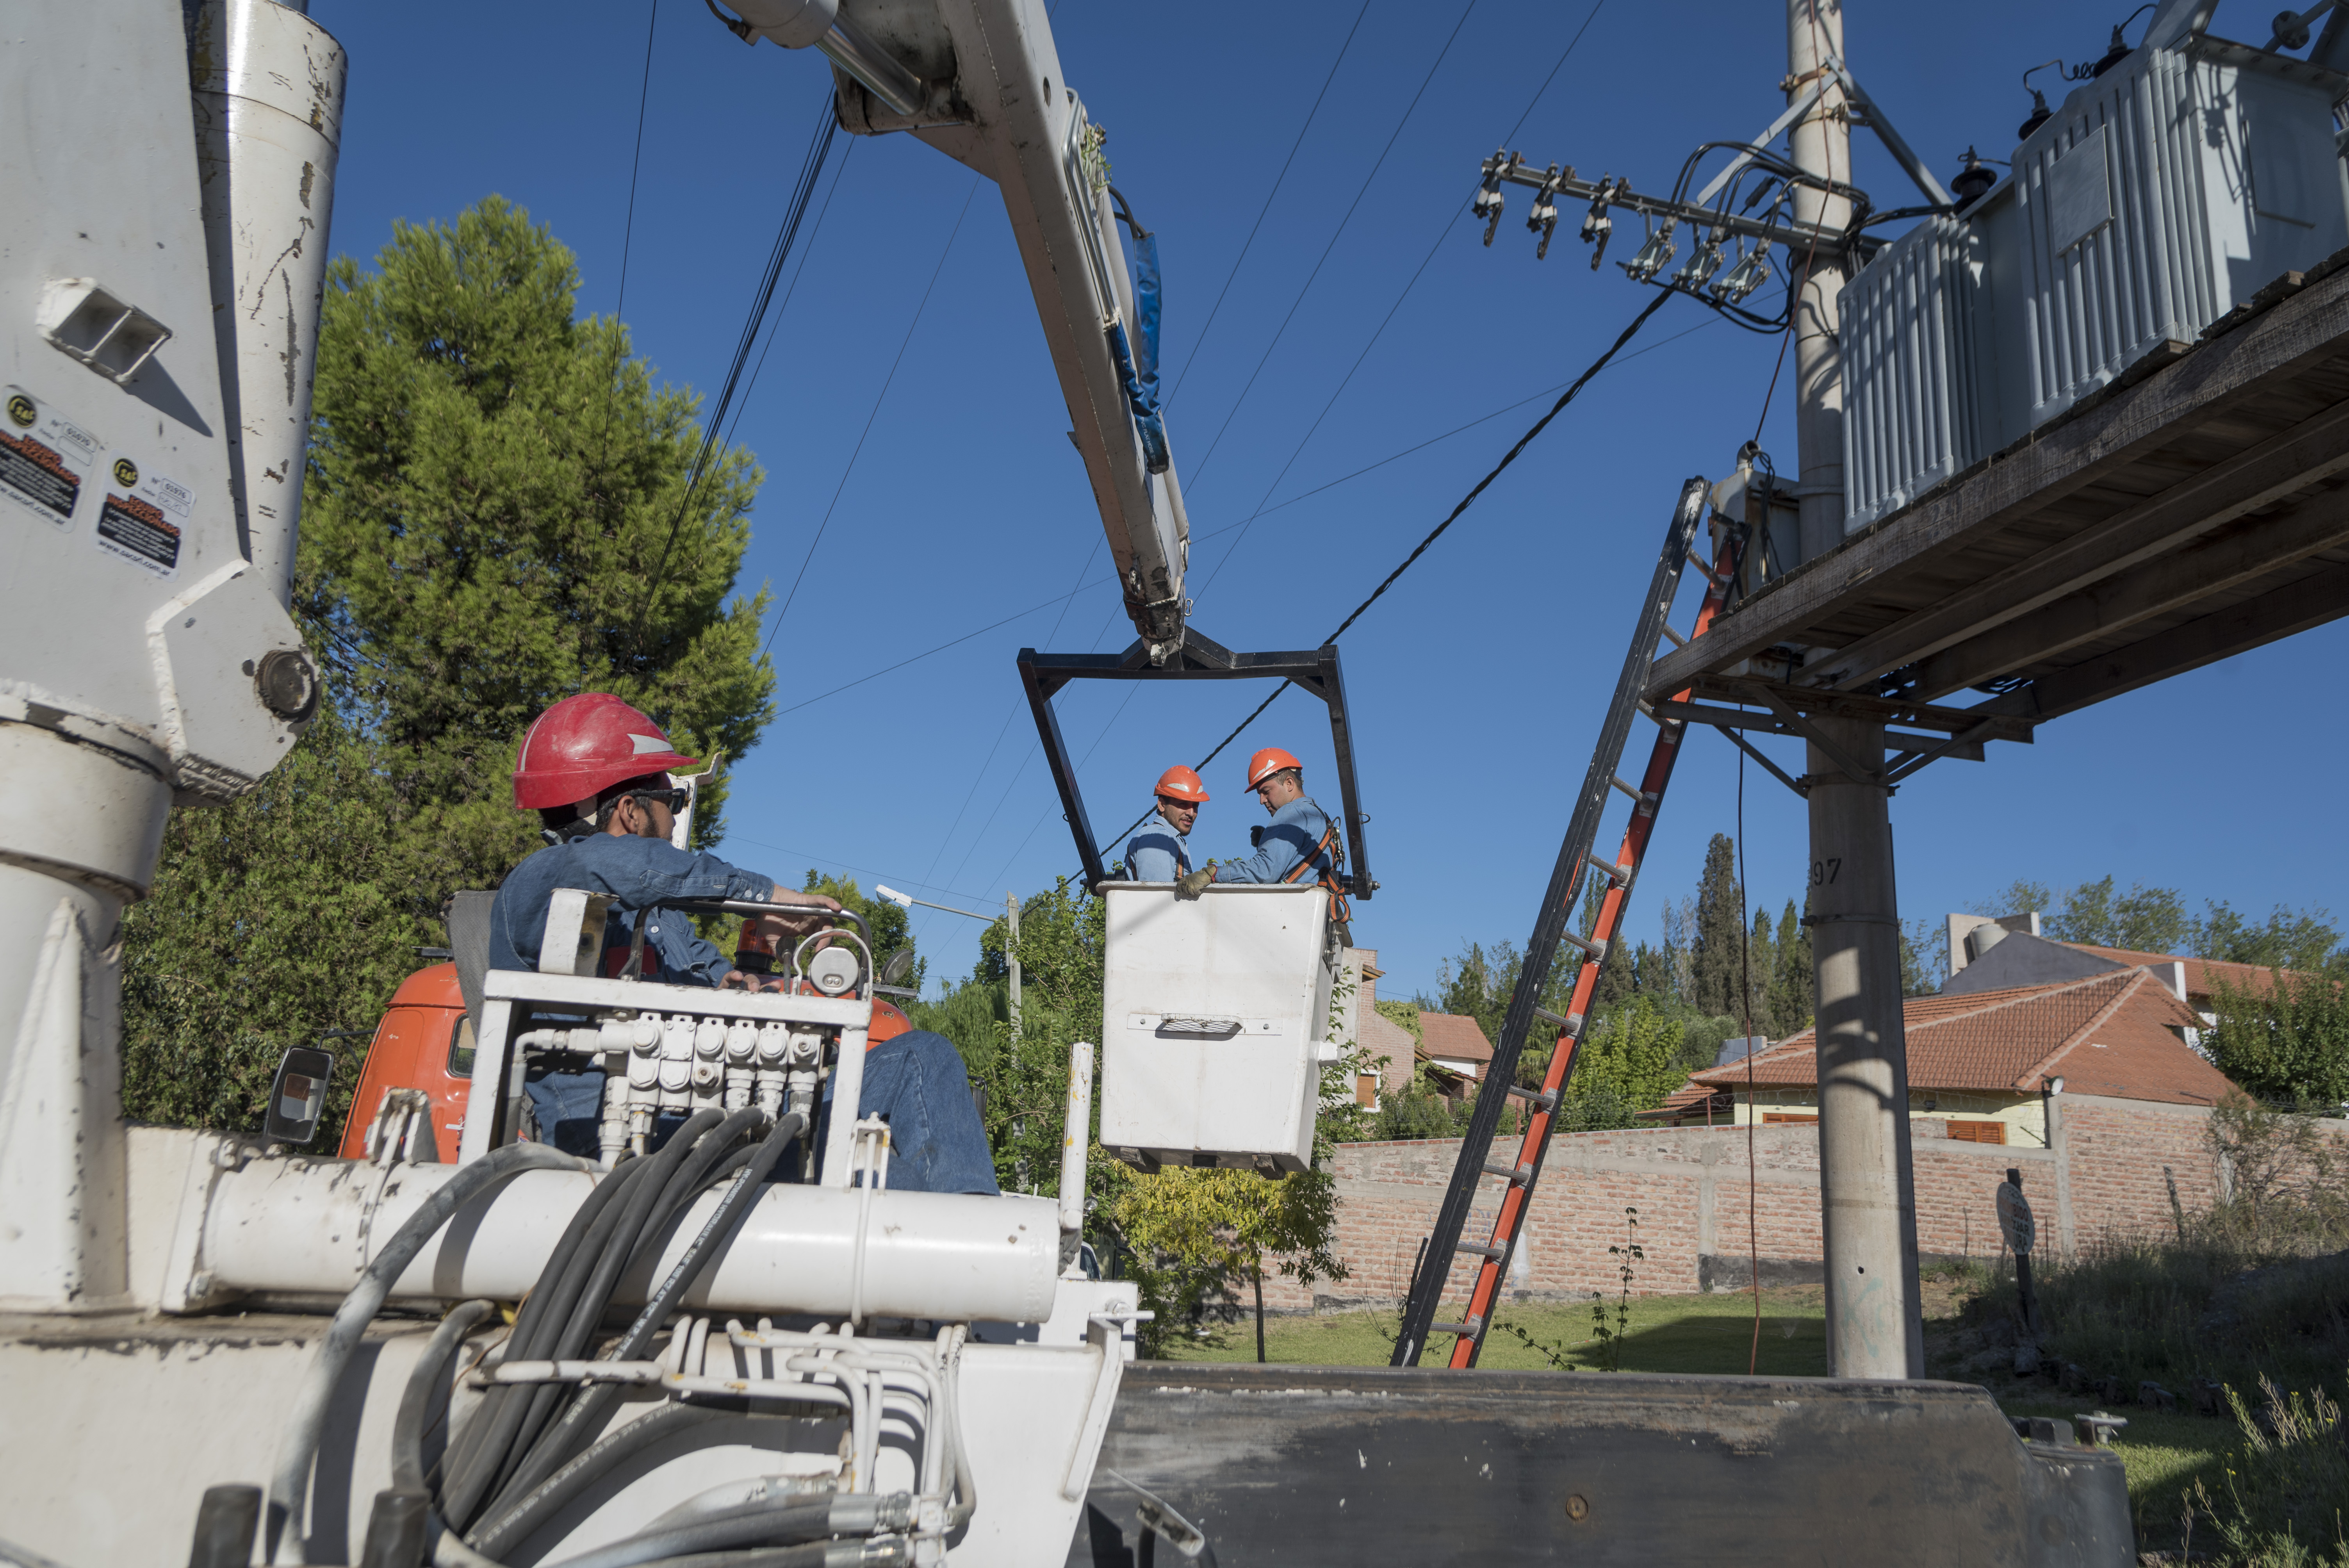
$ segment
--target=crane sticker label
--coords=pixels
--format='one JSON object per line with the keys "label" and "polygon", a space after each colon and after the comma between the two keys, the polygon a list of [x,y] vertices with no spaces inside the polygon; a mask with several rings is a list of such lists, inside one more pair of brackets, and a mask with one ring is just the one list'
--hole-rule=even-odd
{"label": "crane sticker label", "polygon": [[98,549],[166,579],[177,574],[185,522],[191,510],[193,494],[186,486],[141,469],[141,466],[129,455],[118,455],[109,465],[102,506],[93,533]]}
{"label": "crane sticker label", "polygon": [[101,443],[24,388],[12,385],[0,389],[0,496],[62,531],[69,531],[83,486]]}

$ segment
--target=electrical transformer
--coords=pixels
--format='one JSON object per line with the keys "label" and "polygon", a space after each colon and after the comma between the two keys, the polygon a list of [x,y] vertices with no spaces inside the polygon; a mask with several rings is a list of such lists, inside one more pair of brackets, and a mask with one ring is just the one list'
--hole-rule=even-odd
{"label": "electrical transformer", "polygon": [[2349,93],[2349,76],[2268,51],[2193,32],[2164,46],[2142,46],[2075,91],[2013,151],[2011,172],[1960,217],[1931,217],[1876,256],[1844,290],[1846,532],[1865,527],[2061,414],[2167,344],[2190,344],[2213,323],[2285,273],[2307,270],[2349,243],[2349,221],[2331,109]]}

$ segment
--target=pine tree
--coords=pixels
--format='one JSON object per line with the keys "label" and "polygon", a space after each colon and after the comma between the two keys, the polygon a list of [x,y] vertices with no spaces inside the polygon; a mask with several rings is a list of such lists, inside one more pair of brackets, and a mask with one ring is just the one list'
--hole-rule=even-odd
{"label": "pine tree", "polygon": [[[573,254],[519,210],[492,196],[449,224],[398,225],[371,273],[343,258],[329,268],[293,607],[326,676],[327,710],[261,788],[225,810],[173,814],[154,892],[124,922],[125,1109],[141,1119],[252,1126],[277,1057],[286,1045],[326,1043],[344,1057],[330,1126],[389,992],[443,936],[439,912],[453,890],[492,887],[537,844],[535,818],[513,810],[508,779],[523,729],[546,705],[583,690],[612,690],[648,712],[690,754],[742,756],[771,714],[772,671],[757,648],[763,598],[732,597],[759,475],[748,453],[722,448],[688,499],[686,477],[700,438],[691,394],[654,386],[616,321],[573,318],[578,277]],[[719,832],[723,774],[704,789],[695,833],[705,843]]]}
{"label": "pine tree", "polygon": [[1735,873],[1735,844],[1728,835],[1716,833],[1709,844],[1696,898],[1692,958],[1692,995],[1688,998],[1699,1011],[1709,1016],[1739,1016],[1743,1011],[1740,1002],[1741,944],[1744,934],[1743,895]]}

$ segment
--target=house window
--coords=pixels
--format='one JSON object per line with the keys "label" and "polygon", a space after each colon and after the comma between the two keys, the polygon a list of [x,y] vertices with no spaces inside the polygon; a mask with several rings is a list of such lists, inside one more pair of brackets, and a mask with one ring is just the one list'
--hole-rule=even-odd
{"label": "house window", "polygon": [[1816,1124],[1818,1119],[1816,1114],[1803,1114],[1781,1112],[1764,1112],[1762,1118],[1763,1124]]}
{"label": "house window", "polygon": [[1364,1073],[1357,1075],[1356,1101],[1358,1107],[1364,1109],[1375,1109],[1380,1080],[1376,1074]]}
{"label": "house window", "polygon": [[1968,1120],[1951,1119],[1947,1124],[1948,1139],[1983,1144],[2003,1145],[2007,1141],[2005,1123],[1996,1120]]}

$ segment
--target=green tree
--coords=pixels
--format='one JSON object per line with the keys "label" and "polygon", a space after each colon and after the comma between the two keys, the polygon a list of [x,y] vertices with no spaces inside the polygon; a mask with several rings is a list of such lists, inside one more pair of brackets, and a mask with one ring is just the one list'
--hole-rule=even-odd
{"label": "green tree", "polygon": [[1775,1037],[1785,1037],[1811,1026],[1815,1013],[1815,978],[1812,944],[1808,928],[1801,925],[1795,901],[1789,898],[1778,922],[1773,974],[1770,983],[1770,1012],[1775,1026]]}
{"label": "green tree", "polygon": [[[220,810],[174,813],[153,894],[125,919],[125,1107],[134,1118],[251,1127],[279,1051],[346,1028],[357,1036],[326,1042],[353,1065],[393,988],[442,937],[439,912],[454,890],[492,887],[537,844],[535,819],[513,810],[507,780],[523,728],[550,702],[585,689],[611,689],[650,713],[681,746],[700,755],[741,756],[771,714],[772,671],[756,649],[762,598],[732,597],[759,475],[747,453],[722,449],[688,501],[687,478],[700,436],[691,393],[655,387],[617,322],[574,318],[577,270],[571,253],[520,210],[492,197],[449,224],[398,225],[372,273],[336,261],[325,299],[294,608],[326,675],[327,709],[274,773],[246,799]],[[708,843],[721,831],[723,772],[706,789],[695,834]]]}
{"label": "green tree", "polygon": [[2177,890],[2134,884],[2127,893],[2116,893],[2114,878],[2109,876],[2066,890],[2059,911],[2041,923],[2044,933],[2058,941],[2165,954],[2179,952],[2186,945],[2190,930],[2182,898]]}
{"label": "green tree", "polygon": [[2193,923],[2189,936],[2189,949],[2196,956],[2270,967],[2281,967],[2310,974],[2341,969],[2349,956],[2341,950],[2342,934],[2328,912],[2320,910],[2289,911],[2279,904],[2262,925],[2254,923],[2222,902],[2209,902],[2206,915]]}
{"label": "green tree", "polygon": [[2244,1091],[2264,1102],[2333,1114],[2349,1100],[2349,992],[2340,981],[2325,974],[2297,974],[2278,969],[2264,986],[2238,986],[2220,981],[2213,992],[2214,1026],[2203,1033],[2202,1041],[2214,1064]]}
{"label": "green tree", "polygon": [[1635,1114],[1658,1105],[1684,1080],[1687,1070],[1677,1063],[1685,1033],[1682,1023],[1642,995],[1588,1030],[1578,1053],[1574,1071],[1560,1109],[1559,1130],[1570,1131],[1639,1125]]}
{"label": "green tree", "polygon": [[1710,841],[1696,895],[1691,955],[1692,993],[1688,998],[1700,1011],[1712,1016],[1741,1015],[1742,942],[1744,934],[1743,892],[1736,873],[1734,840],[1717,832]]}

